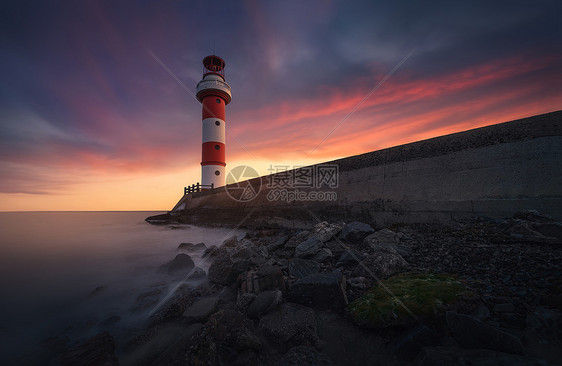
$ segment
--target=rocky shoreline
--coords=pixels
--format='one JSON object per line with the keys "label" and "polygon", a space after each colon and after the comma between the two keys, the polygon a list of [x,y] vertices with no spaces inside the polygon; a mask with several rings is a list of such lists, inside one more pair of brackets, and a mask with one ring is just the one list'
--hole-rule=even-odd
{"label": "rocky shoreline", "polygon": [[[182,285],[150,316],[145,329],[130,337],[126,344],[116,344],[109,332],[101,333],[79,344],[63,345],[53,340],[49,346],[59,348],[52,360],[60,360],[61,365],[87,364],[128,365],[394,365],[556,365],[562,362],[562,225],[535,211],[525,211],[505,220],[475,219],[450,225],[396,225],[375,228],[366,223],[320,223],[308,230],[282,229],[258,229],[247,232],[243,237],[231,236],[220,247],[189,243],[180,243],[177,256],[159,270],[200,279],[200,286]],[[207,273],[196,266],[190,257],[199,252],[212,262]]]}

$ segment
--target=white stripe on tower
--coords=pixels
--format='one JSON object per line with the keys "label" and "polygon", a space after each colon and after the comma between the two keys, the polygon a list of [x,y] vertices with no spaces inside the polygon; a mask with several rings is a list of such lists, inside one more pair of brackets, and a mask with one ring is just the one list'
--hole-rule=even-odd
{"label": "white stripe on tower", "polygon": [[226,126],[225,117],[225,107],[231,100],[231,92],[230,87],[225,81],[224,74],[225,62],[220,57],[212,55],[204,58],[203,61],[204,70],[203,79],[197,84],[197,98],[202,104],[202,172],[201,185],[212,185],[218,187],[225,185],[225,130]]}

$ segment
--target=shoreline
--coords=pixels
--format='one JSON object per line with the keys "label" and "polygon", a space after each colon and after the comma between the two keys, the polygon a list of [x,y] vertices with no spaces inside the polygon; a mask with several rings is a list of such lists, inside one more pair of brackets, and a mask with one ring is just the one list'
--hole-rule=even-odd
{"label": "shoreline", "polygon": [[[188,260],[190,253],[206,253],[213,258],[205,280],[199,287],[181,286],[148,321],[146,327],[125,343],[115,343],[110,334],[103,334],[77,345],[70,345],[59,355],[65,362],[83,360],[84,354],[96,355],[98,359],[123,365],[208,364],[277,364],[281,365],[314,364],[326,365],[361,364],[416,365],[453,364],[462,358],[476,363],[497,362],[528,364],[558,364],[562,359],[562,335],[559,330],[562,323],[562,284],[559,279],[562,268],[562,225],[535,211],[525,211],[505,220],[475,219],[446,226],[435,224],[400,224],[374,228],[366,223],[320,223],[310,230],[279,228],[264,228],[248,231],[242,238],[230,237],[220,247],[210,248],[200,244],[182,245],[175,259],[166,265],[183,260],[185,272],[193,271]],[[401,297],[413,290],[407,285],[425,281],[424,289],[434,288],[435,292],[410,293],[429,304],[437,301],[441,304],[428,312],[423,306],[417,308],[402,297],[414,315],[394,310],[389,313],[375,311],[366,299],[383,284]]]}

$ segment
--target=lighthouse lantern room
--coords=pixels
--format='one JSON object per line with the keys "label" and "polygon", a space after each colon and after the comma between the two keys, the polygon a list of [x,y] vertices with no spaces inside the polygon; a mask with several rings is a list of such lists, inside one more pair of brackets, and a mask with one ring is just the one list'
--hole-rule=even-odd
{"label": "lighthouse lantern room", "polygon": [[219,187],[225,185],[225,131],[226,127],[225,110],[226,105],[230,103],[231,99],[231,87],[226,83],[224,74],[225,62],[222,58],[211,54],[203,59],[203,79],[197,84],[196,93],[197,100],[202,104],[202,175],[201,180],[203,187],[208,186]]}

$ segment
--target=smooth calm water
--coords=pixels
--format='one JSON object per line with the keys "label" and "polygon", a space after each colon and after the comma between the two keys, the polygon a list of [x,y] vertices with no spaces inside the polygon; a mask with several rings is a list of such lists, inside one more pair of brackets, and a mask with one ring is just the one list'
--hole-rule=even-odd
{"label": "smooth calm water", "polygon": [[[133,309],[138,295],[154,289],[162,290],[162,298],[181,279],[158,271],[159,266],[172,260],[178,252],[176,247],[182,242],[203,242],[208,245],[219,245],[228,236],[241,233],[222,228],[204,228],[186,225],[156,226],[146,223],[143,219],[158,212],[38,212],[34,213],[0,213],[0,342],[1,346],[0,363],[33,351],[41,340],[64,333],[74,341],[106,329],[117,333],[142,326],[151,309]],[[207,271],[209,263],[202,262],[200,255],[192,257],[197,265]],[[106,322],[111,317],[119,320],[115,322]]]}

